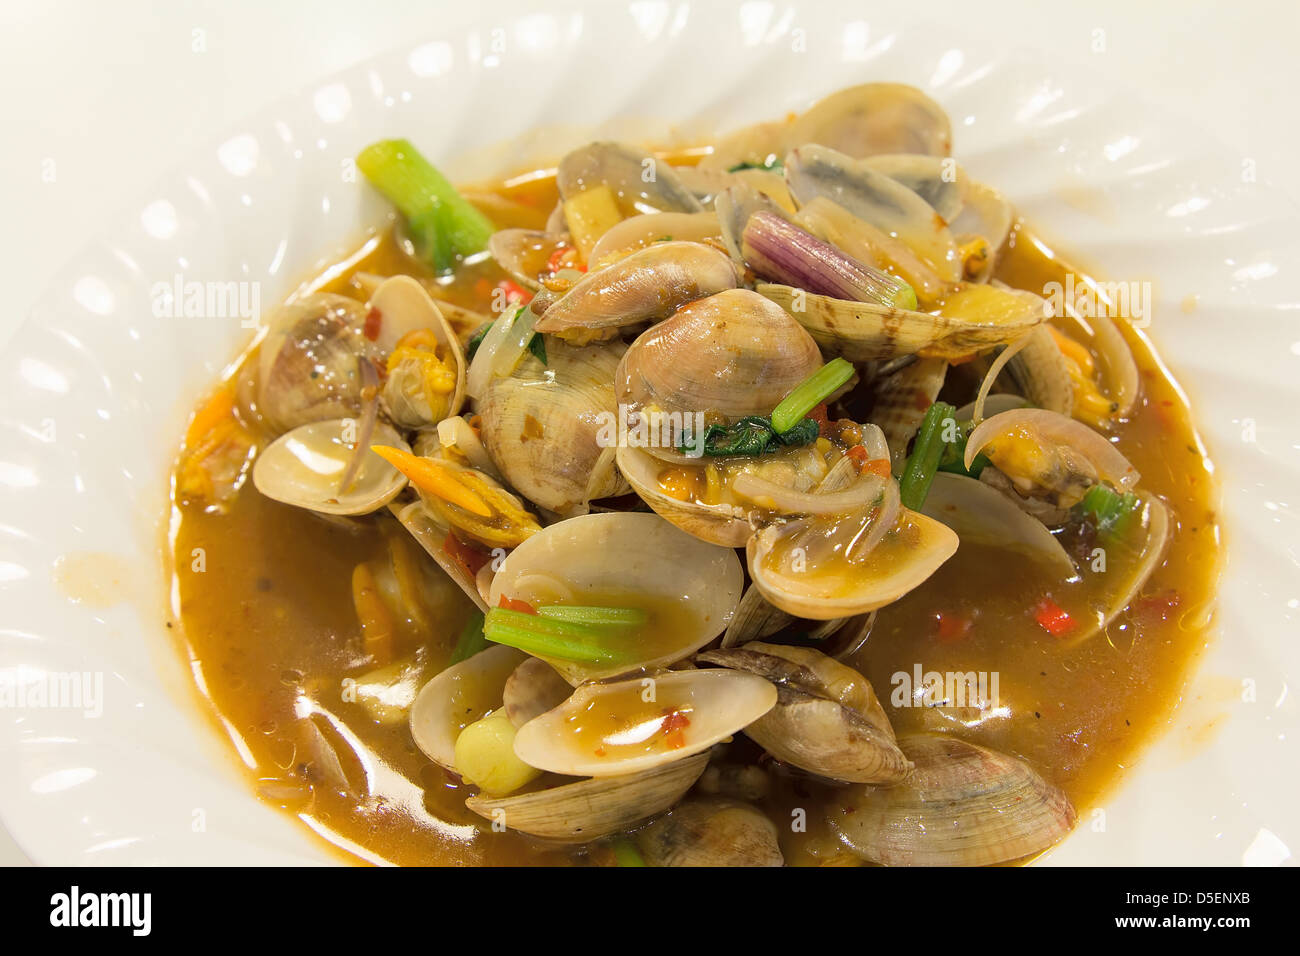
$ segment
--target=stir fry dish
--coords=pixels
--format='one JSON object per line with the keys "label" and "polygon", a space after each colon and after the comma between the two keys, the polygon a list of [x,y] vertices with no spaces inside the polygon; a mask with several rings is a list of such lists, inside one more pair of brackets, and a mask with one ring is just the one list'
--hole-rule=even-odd
{"label": "stir fry dish", "polygon": [[1028,861],[1065,838],[1171,716],[1212,614],[1218,547],[1212,471],[1181,394],[1132,322],[1049,290],[1097,289],[1022,222],[1008,199],[953,160],[950,118],[919,89],[875,82],[834,93],[802,113],[671,150],[599,140],[506,180],[454,186],[406,139],[374,143],[357,156],[364,183],[392,202],[393,218],[263,319],[259,333],[193,415],[174,468],[171,531],[174,619],[200,686],[251,771],[258,796],[295,815],[355,860],[409,864],[550,865],[981,865]]}

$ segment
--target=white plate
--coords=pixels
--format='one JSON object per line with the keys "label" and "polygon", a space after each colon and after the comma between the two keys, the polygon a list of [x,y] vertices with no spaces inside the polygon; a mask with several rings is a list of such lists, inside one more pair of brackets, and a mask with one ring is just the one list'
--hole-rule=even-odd
{"label": "white plate", "polygon": [[[1172,726],[1120,788],[1049,860],[1058,863],[1276,863],[1300,840],[1294,800],[1298,787],[1295,618],[1298,604],[1295,494],[1300,463],[1294,407],[1300,340],[1285,271],[1297,261],[1297,210],[1227,151],[1170,122],[1100,76],[1063,68],[1047,54],[1006,54],[934,27],[897,28],[842,13],[753,2],[734,8],[643,0],[624,6],[550,12],[431,40],[340,74],[222,137],[75,257],[0,358],[1,589],[0,670],[103,675],[102,715],[49,707],[0,708],[0,816],[37,863],[295,863],[333,860],[301,824],[257,802],[220,729],[202,711],[165,629],[166,599],[160,568],[168,466],[190,408],[250,334],[235,316],[156,318],[151,307],[159,282],[254,282],[267,308],[314,268],[350,247],[388,211],[352,174],[349,157],[374,138],[406,135],[457,178],[502,172],[590,137],[694,137],[802,108],[830,90],[868,80],[908,81],[929,90],[954,117],[956,155],[975,176],[1005,190],[1040,231],[1110,279],[1151,280],[1157,299],[1151,335],[1186,388],[1222,477],[1229,562],[1219,617],[1221,631]],[[84,580],[110,578],[101,601],[88,601]]]}

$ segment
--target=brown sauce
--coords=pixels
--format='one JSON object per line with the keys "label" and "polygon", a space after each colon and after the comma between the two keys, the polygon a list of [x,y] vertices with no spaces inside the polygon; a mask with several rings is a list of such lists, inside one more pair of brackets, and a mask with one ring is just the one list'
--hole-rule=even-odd
{"label": "brown sauce", "polygon": [[[352,600],[351,578],[357,562],[383,559],[395,524],[386,519],[347,529],[262,497],[246,480],[223,514],[177,504],[172,529],[174,614],[202,693],[241,748],[259,796],[297,815],[354,859],[413,864],[548,864],[613,862],[608,844],[563,847],[492,828],[463,805],[473,790],[419,753],[403,719],[384,723],[348,695],[348,682],[372,669]],[[1220,559],[1213,476],[1181,393],[1161,367],[1144,337],[1124,329],[1141,371],[1142,395],[1129,421],[1119,427],[1119,448],[1142,473],[1142,486],[1169,504],[1175,520],[1165,561],[1130,607],[1102,633],[1080,643],[1054,638],[1037,623],[1032,610],[1048,590],[1062,607],[1087,598],[1055,583],[1025,557],[967,544],[922,586],[880,612],[869,640],[853,663],[870,678],[897,732],[938,728],[1022,757],[1068,794],[1083,819],[1168,721],[1206,638]],[[773,772],[774,788],[763,806],[777,823],[788,863],[854,863],[819,823],[822,785],[802,776]],[[996,673],[1000,707],[985,713],[892,705],[897,675],[929,672]],[[394,653],[411,659],[418,680],[426,680],[443,667],[471,606],[449,586],[432,594],[427,631],[405,621]],[[470,193],[502,225],[541,226],[555,201],[554,179],[543,171]],[[369,250],[310,286],[362,297],[348,281],[354,272],[428,274],[389,233],[371,239]],[[1036,291],[1068,269],[1024,227],[1016,229],[998,273],[1005,282]],[[483,311],[500,273],[489,263],[465,270],[442,291],[446,299]],[[741,736],[731,745],[737,761],[758,760],[759,749]],[[807,810],[807,832],[792,832],[789,820]]]}

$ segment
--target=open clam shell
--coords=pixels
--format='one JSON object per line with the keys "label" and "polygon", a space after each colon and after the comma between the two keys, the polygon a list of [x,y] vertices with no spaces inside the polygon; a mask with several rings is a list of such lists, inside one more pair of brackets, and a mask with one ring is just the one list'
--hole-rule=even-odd
{"label": "open clam shell", "polygon": [[390,354],[409,333],[427,330],[436,339],[438,348],[451,360],[455,378],[451,392],[445,395],[432,395],[426,387],[420,361],[390,363],[389,375],[382,392],[384,405],[394,423],[408,428],[429,427],[447,417],[457,415],[465,400],[467,364],[463,350],[454,330],[421,283],[409,276],[397,275],[382,282],[370,298],[369,310],[380,318],[375,343],[385,354]]}
{"label": "open clam shell", "polygon": [[828,813],[829,822],[851,850],[869,861],[889,865],[975,866],[1009,862],[1039,853],[1061,840],[1074,825],[1075,812],[1065,795],[1021,760],[948,735],[918,735],[900,738],[899,747],[916,766],[909,777],[893,787],[854,787],[837,794]]}
{"label": "open clam shell", "polygon": [[505,646],[493,646],[453,666],[446,668],[424,685],[410,708],[409,723],[414,742],[427,757],[446,769],[455,772],[455,744],[460,731],[502,705],[503,687],[512,673],[527,656],[522,652]]}
{"label": "open clam shell", "polygon": [[810,143],[820,144],[858,158],[879,154],[916,153],[945,157],[951,153],[952,134],[948,116],[940,105],[916,87],[895,83],[867,83],[841,90],[820,100],[798,117],[785,133],[784,142],[791,145]]}
{"label": "open clam shell", "polygon": [[618,682],[583,684],[566,702],[518,728],[514,745],[516,756],[531,766],[571,776],[608,777],[643,771],[695,755],[726,739],[763,715],[777,702],[776,686],[753,674],[727,670],[681,670]]}
{"label": "open clam shell", "polygon": [[572,683],[661,667],[688,657],[726,629],[742,596],[743,572],[735,552],[700,541],[654,514],[627,512],[587,514],[553,524],[515,548],[502,563],[492,583],[488,602],[495,607],[503,596],[538,606],[553,604],[635,606],[647,612],[649,622],[627,638],[626,651],[615,664],[591,665],[551,659],[547,661]]}
{"label": "open clam shell", "polygon": [[854,514],[833,522],[816,516],[773,522],[758,530],[745,545],[752,582],[771,604],[796,616],[822,621],[862,614],[892,603],[923,582],[958,549],[958,535],[936,520],[901,507],[895,520],[876,545],[860,557],[845,556],[850,547],[836,545],[838,540],[853,541],[868,533],[864,523],[883,519]]}
{"label": "open clam shell", "polygon": [[1074,563],[1056,538],[1042,523],[1019,507],[1005,495],[983,482],[962,475],[940,472],[935,475],[921,512],[941,522],[956,532],[960,540],[1023,552],[1040,561],[1063,579],[1073,578],[1076,573]]}
{"label": "open clam shell", "polygon": [[[360,426],[351,418],[308,423],[283,434],[260,453],[253,469],[253,483],[264,496],[288,504],[329,515],[358,515],[371,513],[387,505],[407,486],[405,477],[380,457],[368,452],[346,488],[341,488],[340,484],[355,453],[355,444]],[[389,425],[377,423],[373,435],[374,442],[409,449],[402,437]]]}

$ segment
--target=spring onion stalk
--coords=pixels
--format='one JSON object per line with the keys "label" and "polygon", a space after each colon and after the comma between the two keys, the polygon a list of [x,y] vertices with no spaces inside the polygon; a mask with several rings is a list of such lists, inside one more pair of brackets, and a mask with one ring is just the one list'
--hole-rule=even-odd
{"label": "spring onion stalk", "polygon": [[1138,508],[1140,500],[1136,494],[1131,492],[1120,494],[1108,486],[1100,483],[1093,486],[1085,495],[1078,507],[1082,515],[1093,523],[1104,537],[1110,537],[1122,532],[1130,517]]}
{"label": "spring onion stalk", "polygon": [[946,443],[937,470],[974,478],[978,478],[983,469],[992,462],[983,452],[976,455],[969,469],[964,466],[965,446],[974,427],[973,421],[967,420],[957,424],[958,436],[956,442]]}
{"label": "spring onion stalk", "polygon": [[903,505],[912,510],[919,510],[924,504],[945,449],[943,434],[945,420],[953,418],[955,411],[954,405],[936,401],[926,412],[899,482],[900,498]]}
{"label": "spring onion stalk", "polygon": [[612,847],[616,862],[618,867],[646,867],[647,865],[639,850],[631,840],[625,837],[620,837],[614,841]]}
{"label": "spring onion stalk", "polygon": [[479,611],[475,611],[467,622],[460,635],[449,662],[449,666],[457,664],[486,649],[488,645],[484,635],[484,614]]}
{"label": "spring onion stalk", "polygon": [[607,625],[631,627],[644,626],[650,620],[646,611],[635,608],[592,606],[560,605],[551,605],[538,608],[538,614],[543,617],[572,623],[598,626]]}
{"label": "spring onion stalk", "polygon": [[852,378],[855,372],[853,365],[845,359],[837,357],[829,362],[802,382],[778,404],[771,416],[772,427],[778,435],[786,432],[806,416],[809,411],[823,402]]}
{"label": "spring onion stalk", "polygon": [[603,643],[614,633],[607,629],[501,608],[492,608],[486,615],[484,633],[487,640],[501,644],[505,644],[535,655],[588,664],[617,663],[621,653]]}
{"label": "spring onion stalk", "polygon": [[438,271],[443,272],[453,268],[455,256],[469,256],[483,251],[495,228],[489,219],[459,194],[451,183],[405,139],[379,141],[365,148],[357,155],[357,166],[367,178],[404,216],[413,237]]}

